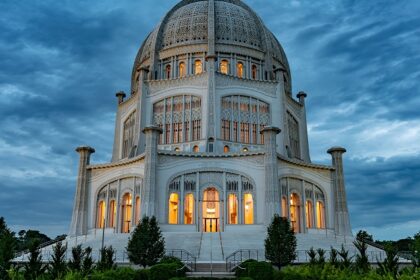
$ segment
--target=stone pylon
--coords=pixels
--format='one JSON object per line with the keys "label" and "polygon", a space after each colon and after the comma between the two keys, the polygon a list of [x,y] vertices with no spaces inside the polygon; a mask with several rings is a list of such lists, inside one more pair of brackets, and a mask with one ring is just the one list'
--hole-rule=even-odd
{"label": "stone pylon", "polygon": [[341,235],[352,235],[348,210],[347,203],[345,185],[343,169],[343,162],[342,155],[347,151],[341,147],[333,147],[327,151],[332,157],[332,164],[335,169],[332,171],[333,189],[335,205],[335,221],[334,225],[336,234]]}

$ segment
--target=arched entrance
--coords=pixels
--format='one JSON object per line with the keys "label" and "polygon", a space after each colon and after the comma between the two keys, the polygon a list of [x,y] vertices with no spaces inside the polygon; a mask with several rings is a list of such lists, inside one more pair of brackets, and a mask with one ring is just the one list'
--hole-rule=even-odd
{"label": "arched entrance", "polygon": [[204,232],[216,232],[220,231],[220,200],[219,193],[215,187],[210,187],[205,190],[203,194],[202,207],[202,228]]}

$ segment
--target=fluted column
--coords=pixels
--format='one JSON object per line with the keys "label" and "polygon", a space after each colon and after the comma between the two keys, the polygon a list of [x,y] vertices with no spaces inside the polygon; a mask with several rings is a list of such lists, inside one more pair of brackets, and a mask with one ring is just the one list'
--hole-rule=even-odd
{"label": "fluted column", "polygon": [[333,147],[327,151],[332,157],[332,164],[335,169],[332,173],[333,186],[334,200],[335,201],[334,206],[335,217],[334,226],[336,234],[341,235],[352,235],[347,204],[347,200],[346,195],[343,168],[343,164],[342,155],[347,151],[341,147]]}
{"label": "fluted column", "polygon": [[278,134],[282,131],[276,127],[265,127],[261,132],[264,136],[264,140],[265,154],[264,158],[265,172],[265,208],[266,210],[264,223],[269,224],[273,218],[274,214],[280,214],[280,195],[278,183],[278,173],[276,143],[277,134]]}
{"label": "fluted column", "polygon": [[156,174],[158,143],[159,136],[163,131],[158,127],[152,126],[148,126],[142,131],[145,135],[145,160],[144,183],[143,194],[141,197],[142,200],[141,205],[141,212],[143,216],[157,216],[157,205],[156,201],[157,197]]}
{"label": "fluted column", "polygon": [[81,146],[76,149],[80,156],[76,190],[72,218],[69,235],[71,236],[86,235],[88,228],[88,183],[89,175],[87,169],[88,164],[89,166],[90,158],[91,154],[95,152],[95,150],[88,146]]}

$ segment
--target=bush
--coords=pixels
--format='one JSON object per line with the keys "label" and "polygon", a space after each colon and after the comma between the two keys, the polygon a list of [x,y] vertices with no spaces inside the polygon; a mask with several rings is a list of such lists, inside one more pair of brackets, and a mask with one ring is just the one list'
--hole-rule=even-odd
{"label": "bush", "polygon": [[159,262],[159,264],[160,264],[167,263],[165,264],[175,263],[180,264],[182,267],[183,265],[182,261],[178,258],[173,256],[164,256],[164,258],[163,256]]}
{"label": "bush", "polygon": [[271,264],[266,262],[251,262],[248,266],[248,276],[255,280],[271,280],[273,276],[273,268]]}
{"label": "bush", "polygon": [[70,272],[65,276],[64,280],[83,280],[85,279],[81,273],[79,272]]}
{"label": "bush", "polygon": [[131,268],[127,267],[122,267],[116,269],[108,270],[101,272],[98,271],[91,275],[90,279],[95,280],[111,280],[118,279],[131,280],[135,280],[136,278],[135,277],[137,276],[136,271]]}
{"label": "bush", "polygon": [[259,262],[253,259],[249,259],[241,263],[235,270],[235,276],[239,278],[242,277],[248,277],[248,266],[252,263]]}
{"label": "bush", "polygon": [[159,264],[155,265],[150,268],[150,280],[167,280],[174,277],[184,277],[185,275],[185,271],[177,270],[181,268],[178,264],[174,263],[169,263],[171,264],[162,263],[164,264]]}

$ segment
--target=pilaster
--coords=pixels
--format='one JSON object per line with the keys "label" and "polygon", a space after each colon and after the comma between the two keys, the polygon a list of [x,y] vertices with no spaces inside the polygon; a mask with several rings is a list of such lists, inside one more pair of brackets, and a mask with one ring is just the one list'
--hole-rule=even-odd
{"label": "pilaster", "polygon": [[145,146],[145,135],[141,132],[141,128],[144,128],[146,125],[145,120],[146,122],[146,117],[144,113],[146,104],[146,93],[147,89],[146,87],[145,80],[147,80],[148,74],[148,68],[140,68],[139,87],[137,96],[138,100],[137,99],[136,122],[136,126],[135,135],[138,137],[137,142],[137,154],[143,153]]}
{"label": "pilaster", "polygon": [[297,95],[298,100],[299,98],[299,102],[302,106],[302,116],[300,126],[300,133],[301,137],[300,141],[301,145],[301,156],[304,161],[309,162],[310,162],[309,146],[307,128],[307,121],[306,112],[305,99],[308,95],[306,93],[301,91]]}
{"label": "pilaster", "polygon": [[120,158],[120,151],[121,145],[120,141],[121,135],[121,113],[119,107],[120,104],[124,102],[124,98],[126,97],[126,94],[122,91],[116,93],[116,96],[118,101],[117,106],[117,110],[115,122],[114,143],[113,148],[113,152],[111,161],[114,162],[119,160]]}
{"label": "pilaster", "polygon": [[86,235],[88,228],[88,187],[89,173],[86,167],[89,165],[90,159],[91,154],[95,152],[95,150],[88,146],[81,146],[75,149],[77,153],[78,151],[80,157],[79,160],[79,165],[77,181],[75,198],[73,210],[72,219],[69,235],[72,236]]}
{"label": "pilaster", "polygon": [[334,209],[335,216],[334,223],[335,231],[337,235],[352,235],[347,204],[344,176],[343,169],[343,164],[342,155],[347,151],[341,147],[333,147],[327,151],[332,157],[332,164],[335,169],[332,174],[334,201],[335,211]]}

